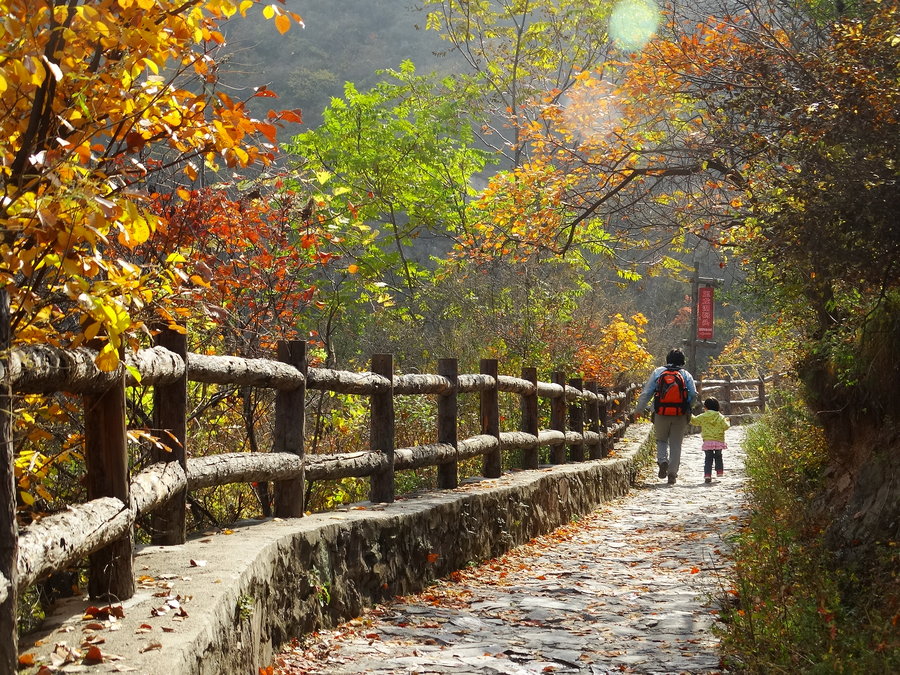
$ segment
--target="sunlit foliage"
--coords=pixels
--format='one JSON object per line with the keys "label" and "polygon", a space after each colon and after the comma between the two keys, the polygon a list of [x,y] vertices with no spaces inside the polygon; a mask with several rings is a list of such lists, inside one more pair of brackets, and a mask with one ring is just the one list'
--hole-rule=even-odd
{"label": "sunlit foliage", "polygon": [[[219,22],[257,6],[255,1],[210,0],[189,3],[149,0],[53,3],[4,0],[0,4],[0,184],[0,280],[12,299],[14,340],[56,340],[73,345],[96,338],[103,340],[97,363],[103,370],[117,367],[120,349],[136,340],[155,292],[148,272],[115,251],[116,245],[128,250],[145,242],[163,221],[146,203],[150,177],[178,169],[188,184],[197,178],[202,166],[210,170],[268,164],[273,160],[276,130],[282,120],[299,119],[296,113],[274,114],[263,120],[251,118],[244,103],[216,90],[216,48],[224,42]],[[282,33],[300,17],[275,4],[262,10]]]}

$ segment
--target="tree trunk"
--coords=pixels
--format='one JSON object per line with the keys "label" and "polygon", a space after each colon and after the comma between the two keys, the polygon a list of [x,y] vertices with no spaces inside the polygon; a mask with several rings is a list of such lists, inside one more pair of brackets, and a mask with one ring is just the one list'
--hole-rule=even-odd
{"label": "tree trunk", "polygon": [[12,395],[10,378],[6,376],[10,344],[9,301],[5,291],[0,290],[0,363],[3,367],[3,376],[0,380],[0,593],[3,597],[0,601],[0,672],[15,673],[17,668],[17,601],[18,597],[17,580],[18,535],[16,517],[16,485],[14,467],[14,451],[11,426]]}

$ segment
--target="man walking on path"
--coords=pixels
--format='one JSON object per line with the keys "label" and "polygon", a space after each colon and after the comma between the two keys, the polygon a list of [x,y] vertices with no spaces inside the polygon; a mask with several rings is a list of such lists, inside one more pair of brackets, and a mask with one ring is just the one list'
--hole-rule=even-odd
{"label": "man walking on path", "polygon": [[683,352],[676,348],[668,353],[665,366],[658,367],[650,375],[636,404],[635,415],[641,414],[646,408],[652,397],[654,406],[653,413],[653,421],[657,447],[658,478],[667,478],[669,485],[675,484],[680,464],[683,438],[687,430],[690,417],[690,408],[697,396],[696,386],[691,374],[684,368],[685,358]]}

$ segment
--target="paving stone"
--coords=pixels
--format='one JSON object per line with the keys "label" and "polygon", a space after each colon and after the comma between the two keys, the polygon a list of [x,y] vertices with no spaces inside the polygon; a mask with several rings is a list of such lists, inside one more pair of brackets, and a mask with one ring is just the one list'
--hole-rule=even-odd
{"label": "paving stone", "polygon": [[716,620],[708,598],[715,593],[728,569],[726,536],[745,507],[742,494],[743,467],[740,446],[743,428],[729,429],[725,479],[704,485],[699,435],[685,439],[679,482],[670,487],[659,482],[652,466],[629,495],[604,506],[571,526],[569,536],[548,535],[480,568],[464,570],[428,590],[427,597],[412,596],[367,612],[359,628],[344,627],[307,638],[320,647],[324,640],[331,650],[294,648],[290,660],[298,670],[281,670],[280,675],[317,675],[321,673],[465,673],[480,674],[580,673],[705,674],[720,673],[717,639],[711,629]]}

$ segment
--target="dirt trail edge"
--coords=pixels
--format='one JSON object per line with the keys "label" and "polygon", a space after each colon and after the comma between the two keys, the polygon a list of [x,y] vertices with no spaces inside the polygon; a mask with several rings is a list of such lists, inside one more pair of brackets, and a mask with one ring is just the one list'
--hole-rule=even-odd
{"label": "dirt trail edge", "polygon": [[728,431],[724,476],[705,485],[700,436],[686,438],[678,483],[670,487],[656,477],[656,467],[647,470],[632,493],[603,506],[590,515],[485,564],[455,573],[422,593],[379,606],[333,630],[307,635],[279,656],[275,672],[284,675],[327,673],[504,673],[721,673],[718,642],[711,629],[717,613],[709,595],[725,586],[726,539],[744,512],[743,427]]}

